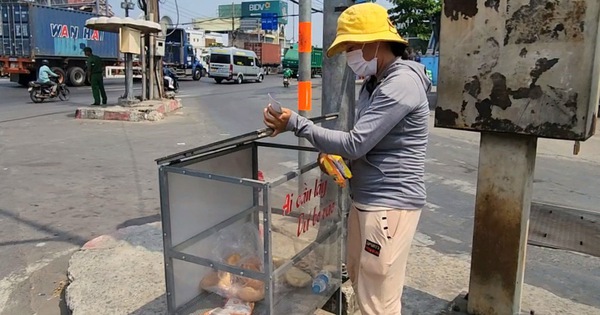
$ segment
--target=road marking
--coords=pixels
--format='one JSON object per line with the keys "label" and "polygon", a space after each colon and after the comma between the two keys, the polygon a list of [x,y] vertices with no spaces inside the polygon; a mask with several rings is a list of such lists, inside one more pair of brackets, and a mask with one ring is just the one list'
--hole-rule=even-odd
{"label": "road marking", "polygon": [[18,285],[29,278],[34,273],[49,265],[53,261],[63,256],[71,254],[80,248],[78,247],[72,247],[72,248],[56,253],[34,263],[27,265],[25,269],[12,273],[0,281],[0,313],[3,312],[6,307],[11,294]]}
{"label": "road marking", "polygon": [[446,185],[452,187],[461,192],[468,194],[475,195],[476,193],[476,186],[466,181],[455,179],[448,179],[442,176],[437,175],[430,173],[425,173],[425,181],[432,184],[439,184]]}

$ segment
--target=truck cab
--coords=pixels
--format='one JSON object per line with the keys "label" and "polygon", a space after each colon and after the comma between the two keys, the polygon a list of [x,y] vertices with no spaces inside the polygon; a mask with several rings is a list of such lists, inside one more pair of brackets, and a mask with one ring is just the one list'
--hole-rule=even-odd
{"label": "truck cab", "polygon": [[178,77],[190,77],[194,80],[199,80],[207,74],[206,68],[203,66],[201,58],[197,55],[193,46],[187,41],[187,37],[184,29],[169,29],[165,44],[165,53],[163,60],[166,64],[176,71]]}

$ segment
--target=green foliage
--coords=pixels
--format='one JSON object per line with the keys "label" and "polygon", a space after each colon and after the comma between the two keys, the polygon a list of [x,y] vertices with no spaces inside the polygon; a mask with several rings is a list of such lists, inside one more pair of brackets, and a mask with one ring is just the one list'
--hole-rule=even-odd
{"label": "green foliage", "polygon": [[389,10],[390,18],[397,26],[401,34],[406,37],[418,37],[422,39],[427,39],[431,36],[432,28],[431,21],[441,13],[441,4],[439,0],[389,0],[396,6]]}

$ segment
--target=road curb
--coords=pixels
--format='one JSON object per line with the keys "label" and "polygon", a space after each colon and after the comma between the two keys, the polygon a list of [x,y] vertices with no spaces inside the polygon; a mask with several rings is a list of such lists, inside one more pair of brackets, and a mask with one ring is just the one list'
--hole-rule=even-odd
{"label": "road curb", "polygon": [[93,106],[76,108],[75,117],[77,119],[115,120],[120,121],[138,122],[143,121],[157,121],[162,119],[169,113],[177,110],[183,107],[182,104],[181,99],[167,99],[163,100],[155,100],[142,102],[130,107],[116,106],[109,106],[105,107]]}

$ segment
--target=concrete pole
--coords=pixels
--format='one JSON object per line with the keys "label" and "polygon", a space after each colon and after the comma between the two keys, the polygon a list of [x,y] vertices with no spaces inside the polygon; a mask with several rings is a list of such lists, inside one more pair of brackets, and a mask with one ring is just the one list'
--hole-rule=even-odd
{"label": "concrete pole", "polygon": [[[311,61],[312,45],[311,0],[299,0],[299,43],[298,47],[299,53],[298,78],[298,105],[299,115],[306,117],[312,108],[312,96],[311,73]],[[307,152],[299,151],[298,162],[299,168],[309,163]],[[310,146],[309,142],[303,138],[298,138],[298,146]],[[298,183],[302,186],[302,180]]]}
{"label": "concrete pole", "polygon": [[[156,72],[155,60],[156,36],[155,34],[148,34],[149,38],[149,51],[148,56],[149,60],[149,81],[148,85],[149,93],[149,99],[153,100],[157,98],[161,93],[156,93],[157,91]],[[159,12],[158,7],[158,0],[148,0],[147,3],[148,21],[158,22],[159,18],[158,16]]]}
{"label": "concrete pole", "polygon": [[[124,98],[126,104],[130,104],[135,100],[133,90],[133,57],[131,53],[125,53],[125,86],[126,88]],[[126,0],[122,3],[125,5],[125,17],[129,17],[129,10],[130,0]]]}
{"label": "concrete pole", "polygon": [[337,120],[325,122],[323,126],[334,129],[345,130],[349,130],[353,127],[354,119],[355,95],[356,86],[355,83],[355,76],[351,69],[347,66],[345,53],[339,54],[331,58],[326,58],[325,53],[326,49],[330,47],[336,37],[337,21],[342,11],[353,4],[353,0],[328,0],[323,2],[323,44],[324,50],[322,78],[322,114],[327,114],[339,112],[340,116]]}
{"label": "concrete pole", "polygon": [[521,314],[521,299],[526,256],[530,207],[532,198],[533,182],[537,144],[537,138],[532,136],[487,133],[483,132],[481,136],[474,224],[474,229],[468,307],[468,313],[473,314],[506,315]]}
{"label": "concrete pole", "polygon": [[141,41],[142,45],[141,56],[141,60],[140,60],[142,68],[142,101],[144,101],[148,99],[147,72],[147,63],[146,59],[147,53],[146,49],[148,41],[147,38],[149,37],[146,35],[142,35]]}
{"label": "concrete pole", "polygon": [[[355,84],[355,76],[351,69],[347,66],[345,53],[339,54],[331,58],[327,58],[324,51],[322,75],[322,106],[321,111],[322,115],[339,112],[339,116],[336,120],[323,123],[322,126],[331,129],[343,130],[347,131],[353,128],[354,120],[355,96],[356,85]],[[329,48],[335,39],[337,28],[337,21],[342,11],[353,4],[353,0],[328,0],[323,2],[323,47],[325,51]],[[344,221],[348,214],[350,207],[349,188],[345,187],[339,197],[337,203],[342,211],[342,217]],[[343,261],[345,261],[345,236],[342,240],[343,244],[341,251]]]}

